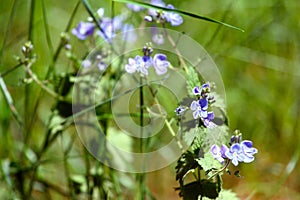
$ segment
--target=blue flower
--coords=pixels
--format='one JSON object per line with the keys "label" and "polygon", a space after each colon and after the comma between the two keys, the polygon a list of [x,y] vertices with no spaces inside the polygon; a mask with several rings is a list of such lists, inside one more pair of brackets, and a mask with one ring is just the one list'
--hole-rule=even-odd
{"label": "blue flower", "polygon": [[120,15],[118,15],[113,18],[103,17],[100,19],[99,24],[102,30],[97,32],[97,34],[107,41],[107,42],[111,42],[112,41],[110,40],[116,36],[116,31],[121,30],[123,26],[124,16]]}
{"label": "blue flower", "polygon": [[152,26],[154,27],[151,27],[152,37],[152,41],[157,44],[160,45],[164,43],[164,37],[162,32],[161,34],[156,26]]}
{"label": "blue flower", "polygon": [[[168,22],[173,26],[177,26],[183,23],[183,19],[182,18],[178,13],[165,11],[158,11],[155,9],[150,8],[148,11],[149,16],[147,16],[144,18],[145,20],[150,22],[155,21],[158,23],[161,23]],[[153,5],[161,7],[165,7],[171,9],[175,9],[173,5],[169,4],[166,7],[166,4],[161,0],[152,0],[150,3]]]}
{"label": "blue flower", "polygon": [[133,25],[129,24],[124,24],[122,28],[122,38],[124,41],[133,42],[137,39],[137,36],[134,30],[134,29]]}
{"label": "blue flower", "polygon": [[157,74],[158,75],[162,75],[166,73],[168,68],[170,64],[171,63],[167,61],[167,59],[166,55],[162,54],[156,54],[153,59],[153,67],[154,67]]}
{"label": "blue flower", "polygon": [[119,29],[119,27],[118,26],[114,26],[115,24],[118,25],[119,22],[114,23],[114,20],[109,18],[104,18],[100,20],[100,26],[102,30],[103,31],[98,31],[97,34],[101,36],[104,39],[109,42],[110,42],[110,41],[114,36],[115,38],[115,31]]}
{"label": "blue flower", "polygon": [[177,116],[181,115],[185,110],[186,109],[181,106],[180,106],[176,108],[174,112],[176,112]]}
{"label": "blue flower", "polygon": [[[165,7],[165,3],[161,0],[151,0],[150,4],[161,7]],[[156,9],[152,9],[152,8],[148,10],[149,15],[155,17],[159,14],[158,13]]]}
{"label": "blue flower", "polygon": [[207,99],[201,99],[197,101],[193,101],[191,104],[190,109],[195,112],[193,112],[193,117],[194,119],[203,118],[207,118],[208,116],[207,107],[208,109],[208,103]]}
{"label": "blue flower", "polygon": [[214,112],[212,111],[208,112],[207,113],[207,117],[205,117],[203,118],[203,122],[205,126],[210,128],[214,127],[211,122],[214,118]]}
{"label": "blue flower", "polygon": [[238,143],[236,143],[232,145],[225,153],[226,157],[231,160],[232,164],[235,166],[237,166],[239,162],[244,162],[245,158],[245,156],[243,150],[242,145]]}
{"label": "blue flower", "polygon": [[[183,19],[178,13],[172,12],[165,12],[165,17],[166,21],[170,23],[173,26],[178,26],[183,23]],[[173,5],[169,4],[168,3],[167,8],[171,9],[175,9]]]}
{"label": "blue flower", "polygon": [[221,144],[221,148],[217,145],[216,144],[212,146],[210,150],[210,152],[214,158],[220,162],[220,163],[224,164],[225,159],[227,158],[225,154],[225,153],[228,149],[228,147],[227,146],[223,144],[222,146]]}
{"label": "blue flower", "polygon": [[152,58],[147,56],[144,56],[142,57],[138,55],[133,59],[134,58],[129,58],[128,60],[128,64],[125,65],[125,70],[126,72],[131,74],[137,72],[141,73],[141,75],[148,75],[148,69],[152,64]]}
{"label": "blue flower", "polygon": [[87,37],[93,35],[95,27],[95,25],[93,23],[89,22],[83,22],[81,21],[76,28],[72,29],[72,34],[76,36],[77,38],[81,40],[85,40],[86,38]]}
{"label": "blue flower", "polygon": [[138,11],[144,10],[144,7],[138,5],[127,3],[129,4],[126,4],[128,8],[135,12],[140,12]]}
{"label": "blue flower", "polygon": [[198,87],[200,86],[195,86],[193,89],[193,94],[196,95],[201,95],[201,91],[203,90]]}
{"label": "blue flower", "polygon": [[83,68],[87,68],[91,67],[92,63],[90,60],[83,60],[81,64],[81,65]]}
{"label": "blue flower", "polygon": [[245,157],[243,161],[246,163],[250,163],[251,162],[254,160],[254,153],[255,155],[258,151],[257,149],[252,146],[252,142],[253,141],[245,140],[241,142],[242,151]]}

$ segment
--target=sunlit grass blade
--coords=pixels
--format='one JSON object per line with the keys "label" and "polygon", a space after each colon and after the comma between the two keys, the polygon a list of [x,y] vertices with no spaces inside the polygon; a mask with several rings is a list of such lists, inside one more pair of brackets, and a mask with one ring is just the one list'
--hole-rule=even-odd
{"label": "sunlit grass blade", "polygon": [[210,22],[219,24],[230,28],[244,32],[244,30],[235,26],[219,21],[208,17],[192,13],[189,12],[176,9],[172,9],[158,6],[149,4],[149,3],[140,2],[128,0],[114,0],[112,1],[124,3],[128,3],[141,6],[147,8],[153,8],[164,11],[169,11],[181,14],[192,17],[198,19]]}

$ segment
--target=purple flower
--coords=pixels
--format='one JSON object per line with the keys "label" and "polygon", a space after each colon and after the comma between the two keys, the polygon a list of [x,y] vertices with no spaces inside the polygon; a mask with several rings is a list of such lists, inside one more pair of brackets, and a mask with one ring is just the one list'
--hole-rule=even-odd
{"label": "purple flower", "polygon": [[170,64],[171,63],[167,61],[167,59],[166,55],[162,54],[156,54],[153,59],[153,67],[154,67],[157,74],[158,75],[162,75],[166,73],[168,68]]}
{"label": "purple flower", "polygon": [[[177,26],[183,23],[183,19],[182,18],[179,14],[174,12],[160,11],[159,12],[155,9],[150,8],[148,11],[149,16],[146,16],[145,19],[146,20],[150,22],[154,21],[161,22],[168,22],[173,26]],[[171,9],[175,9],[173,5],[169,4],[166,7],[166,4],[161,0],[152,0],[150,3],[153,5],[161,7],[165,7]]]}
{"label": "purple flower", "polygon": [[144,20],[150,22],[154,21],[152,20],[154,19],[150,16],[148,15],[144,17]]}
{"label": "purple flower", "polygon": [[232,161],[233,165],[237,166],[239,162],[244,162],[245,158],[245,156],[243,150],[242,145],[238,143],[236,143],[232,145],[225,153],[226,157]]}
{"label": "purple flower", "polygon": [[151,66],[152,62],[152,58],[150,57],[144,56],[142,57],[138,55],[134,58],[136,59],[130,58],[128,60],[128,64],[125,65],[125,71],[132,74],[133,73],[138,72],[144,75],[148,75],[148,68]]}
{"label": "purple flower", "polygon": [[140,5],[130,4],[128,2],[127,6],[128,8],[135,12],[140,12],[138,11],[144,10],[144,7],[138,6]]}
{"label": "purple flower", "polygon": [[[178,26],[183,23],[183,19],[178,13],[172,12],[166,12],[165,14],[165,18],[167,22],[168,22],[173,26]],[[168,3],[167,8],[171,9],[175,9],[173,5],[169,4]]]}
{"label": "purple flower", "polygon": [[162,34],[153,34],[152,39],[153,42],[159,45],[164,44],[164,38]]}
{"label": "purple flower", "polygon": [[85,40],[86,38],[87,37],[93,35],[95,27],[95,25],[93,23],[89,22],[83,22],[81,21],[76,28],[72,29],[72,34],[76,36],[77,38],[81,40]]}
{"label": "purple flower", "polygon": [[152,41],[157,44],[160,45],[164,43],[164,38],[163,33],[160,33],[157,27],[153,26],[152,28],[151,26],[152,37]]}
{"label": "purple flower", "polygon": [[197,101],[193,101],[191,104],[190,109],[195,112],[193,112],[193,117],[194,119],[203,118],[207,118],[208,116],[207,107],[208,109],[208,103],[207,99],[201,99]]}
{"label": "purple flower", "polygon": [[228,149],[228,147],[227,146],[223,144],[222,146],[221,144],[221,148],[217,145],[216,144],[212,146],[210,150],[211,153],[215,159],[219,161],[219,162],[223,164],[225,160],[225,158],[227,158],[225,154],[225,153]]}
{"label": "purple flower", "polygon": [[87,68],[91,67],[92,63],[90,60],[83,60],[81,64],[81,65],[83,68]]}
{"label": "purple flower", "polygon": [[106,17],[101,19],[99,23],[102,30],[103,31],[98,31],[97,34],[101,36],[104,39],[109,42],[110,42],[112,38],[114,38],[116,34],[115,35],[116,31],[121,30],[122,26],[122,25],[124,18],[124,17],[120,15],[113,18],[113,19]]}
{"label": "purple flower", "polygon": [[122,28],[122,38],[125,42],[125,40],[129,42],[134,42],[137,38],[137,36],[134,30],[134,29],[133,25],[129,24],[124,24]]}
{"label": "purple flower", "polygon": [[180,106],[176,108],[174,112],[176,112],[177,116],[181,115],[185,110],[186,109],[181,106]]}
{"label": "purple flower", "polygon": [[199,86],[195,86],[193,89],[193,94],[196,95],[200,95],[202,90],[202,89],[199,88]]}
{"label": "purple flower", "polygon": [[256,148],[252,147],[252,141],[246,140],[245,140],[241,142],[242,151],[245,157],[244,160],[245,163],[249,163],[253,161],[254,159],[254,154],[255,154],[259,151]]}
{"label": "purple flower", "polygon": [[206,127],[212,127],[210,128],[214,127],[211,122],[214,118],[214,112],[210,111],[211,112],[207,112],[207,117],[203,118],[203,122]]}
{"label": "purple flower", "polygon": [[[150,4],[161,7],[165,7],[165,3],[161,0],[151,0]],[[157,15],[158,14],[156,9],[149,9],[148,12],[150,16],[156,17]]]}

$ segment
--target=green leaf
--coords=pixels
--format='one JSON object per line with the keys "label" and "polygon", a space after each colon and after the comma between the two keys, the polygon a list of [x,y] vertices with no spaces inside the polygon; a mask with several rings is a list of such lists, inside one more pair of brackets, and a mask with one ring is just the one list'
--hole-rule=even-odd
{"label": "green leaf", "polygon": [[147,3],[134,1],[128,0],[114,0],[112,1],[124,3],[129,3],[141,6],[147,8],[153,8],[164,11],[169,11],[185,15],[198,19],[211,22],[214,23],[216,23],[239,31],[244,32],[244,30],[234,26],[217,20],[204,16],[203,16],[188,12],[176,9],[171,9],[163,7],[157,6]]}
{"label": "green leaf", "polygon": [[183,181],[183,179],[187,172],[192,169],[195,169],[198,165],[195,159],[196,157],[196,155],[191,152],[187,151],[189,152],[184,153],[177,162],[177,166],[175,167],[176,171],[176,180]]}
{"label": "green leaf", "polygon": [[187,89],[190,95],[193,96],[194,94],[192,92],[193,88],[198,85],[199,86],[201,85],[200,82],[198,75],[199,74],[195,71],[194,67],[190,66],[188,66],[187,69]]}
{"label": "green leaf", "polygon": [[202,167],[204,171],[210,171],[212,169],[218,169],[222,168],[222,164],[218,161],[214,159],[210,152],[208,152],[204,154],[204,158],[202,158],[196,159],[196,160],[201,167]]}
{"label": "green leaf", "polygon": [[185,200],[198,200],[200,195],[202,197],[207,197],[213,199],[217,198],[219,194],[218,186],[217,183],[204,179],[204,180],[192,182],[187,184],[183,186],[181,191],[179,195],[184,198],[182,199]]}

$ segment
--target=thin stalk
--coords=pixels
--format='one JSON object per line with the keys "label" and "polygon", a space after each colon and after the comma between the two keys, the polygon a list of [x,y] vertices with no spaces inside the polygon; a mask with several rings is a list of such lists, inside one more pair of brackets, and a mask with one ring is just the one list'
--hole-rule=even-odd
{"label": "thin stalk", "polygon": [[165,24],[162,24],[163,29],[166,36],[168,40],[174,49],[179,59],[179,60],[183,67],[186,72],[187,70],[187,66],[184,60],[183,59],[181,54],[178,48],[177,47],[175,42],[170,36],[166,30]]}
{"label": "thin stalk", "polygon": [[3,77],[7,75],[17,69],[24,64],[20,62],[21,63],[19,63],[13,67],[7,70],[0,74],[1,77]]}
{"label": "thin stalk", "polygon": [[60,95],[49,88],[41,81],[37,78],[37,76],[31,71],[31,67],[32,63],[31,61],[30,64],[25,66],[25,69],[30,78],[32,78],[32,80],[36,82],[40,87],[50,95],[56,99],[60,100],[64,100],[64,97],[60,96]]}
{"label": "thin stalk", "polygon": [[[30,139],[30,120],[31,120],[29,116],[35,117],[30,113],[30,106],[31,86],[28,84],[25,85],[24,96],[24,125],[23,132],[24,142],[26,145],[29,137]],[[30,5],[30,15],[28,27],[28,41],[31,41],[32,43],[33,35],[34,14],[35,12],[35,0],[31,0]],[[28,191],[24,193],[23,199],[29,199],[31,195],[33,186],[33,181],[35,177],[35,173],[33,173],[31,177],[31,181],[29,185]],[[21,156],[21,160],[25,159],[24,158],[24,152],[26,151],[22,151]],[[29,78],[29,74],[27,72],[25,76],[27,78]],[[31,62],[27,65],[31,65],[33,63]],[[24,147],[25,149],[25,144]]]}
{"label": "thin stalk", "polygon": [[213,178],[217,175],[223,171],[229,166],[230,162],[230,161],[228,158],[224,166],[225,167],[223,167],[215,172],[215,173],[210,176],[207,180],[209,180]]}
{"label": "thin stalk", "polygon": [[[144,153],[143,135],[143,130],[144,122],[143,124],[144,116],[144,102],[143,85],[143,78],[144,77],[140,76],[140,86],[139,90],[140,96],[140,153]],[[145,187],[146,175],[145,173],[141,173],[137,175],[138,180],[139,194],[139,198],[140,200],[144,200],[145,198]],[[145,165],[146,160],[143,160],[143,165]]]}

